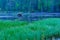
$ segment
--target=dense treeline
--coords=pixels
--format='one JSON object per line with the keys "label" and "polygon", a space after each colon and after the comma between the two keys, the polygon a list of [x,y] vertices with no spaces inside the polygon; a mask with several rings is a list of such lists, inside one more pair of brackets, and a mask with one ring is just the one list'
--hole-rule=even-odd
{"label": "dense treeline", "polygon": [[60,0],[0,0],[0,11],[15,11],[28,12],[60,12]]}

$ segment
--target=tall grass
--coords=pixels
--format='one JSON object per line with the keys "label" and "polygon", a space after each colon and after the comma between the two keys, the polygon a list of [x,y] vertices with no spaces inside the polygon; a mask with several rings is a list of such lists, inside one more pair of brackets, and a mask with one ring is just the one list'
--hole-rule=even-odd
{"label": "tall grass", "polygon": [[19,27],[22,26],[29,24],[28,23],[24,21],[17,21],[5,20],[7,21],[0,20],[0,30],[7,28],[19,26]]}
{"label": "tall grass", "polygon": [[[51,19],[46,19],[37,21],[24,26],[19,26],[13,27],[12,28],[10,24],[10,28],[8,27],[5,29],[0,31],[0,40],[46,40],[43,38],[48,37],[55,35],[59,35],[58,34],[60,35],[60,21],[59,23],[60,19],[60,18],[49,18]],[[19,25],[18,23],[17,25]],[[3,29],[3,28],[2,27],[2,29]]]}

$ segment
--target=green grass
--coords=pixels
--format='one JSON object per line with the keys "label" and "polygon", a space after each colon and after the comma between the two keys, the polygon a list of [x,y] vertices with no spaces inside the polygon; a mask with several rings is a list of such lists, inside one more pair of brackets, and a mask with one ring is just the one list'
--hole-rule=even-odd
{"label": "green grass", "polygon": [[[16,25],[14,25],[14,27],[12,27],[13,24],[15,24],[14,21],[13,22],[12,21],[11,22],[10,21],[8,22],[8,21],[3,21],[3,22],[1,22],[2,24],[1,24],[2,25],[3,23],[6,23],[6,24],[9,23],[10,26],[6,25],[8,27],[6,28],[3,26],[2,29],[5,28],[5,29],[0,31],[0,40],[44,40],[45,37],[49,37],[54,35],[58,35],[58,34],[60,35],[60,18],[49,18],[49,19],[40,20],[35,22],[37,22],[29,23],[29,24],[27,23],[24,26],[20,25],[21,23],[17,21],[16,21]],[[24,21],[23,24],[24,24]],[[12,24],[11,23],[12,23]],[[19,23],[20,23],[20,24]],[[10,24],[11,24],[11,25]],[[28,25],[27,24],[28,24]]]}
{"label": "green grass", "polygon": [[4,21],[0,20],[0,30],[7,28],[14,27],[27,25],[28,23],[24,21],[14,21],[8,20]]}

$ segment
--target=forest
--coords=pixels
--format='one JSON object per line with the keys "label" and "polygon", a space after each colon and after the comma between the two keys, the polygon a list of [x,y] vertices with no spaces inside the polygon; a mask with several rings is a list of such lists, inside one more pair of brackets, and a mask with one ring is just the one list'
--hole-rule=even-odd
{"label": "forest", "polygon": [[0,0],[0,11],[13,11],[26,12],[60,12],[60,0]]}

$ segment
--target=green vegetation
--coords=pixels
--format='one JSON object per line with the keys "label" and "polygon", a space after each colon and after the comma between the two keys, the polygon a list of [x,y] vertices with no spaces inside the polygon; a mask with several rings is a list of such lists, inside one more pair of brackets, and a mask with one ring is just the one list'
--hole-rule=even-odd
{"label": "green vegetation", "polygon": [[7,21],[0,20],[0,30],[7,28],[14,27],[27,25],[29,23],[22,21],[17,21],[5,20]]}
{"label": "green vegetation", "polygon": [[[20,21],[18,22],[17,20],[15,23],[14,21],[0,21],[0,29],[2,29],[0,32],[0,40],[44,40],[45,37],[55,36],[54,35],[60,35],[60,22],[59,22],[60,21],[60,18],[49,18],[49,19],[44,19],[44,20],[36,21],[36,22],[30,23],[27,25],[27,23],[24,23],[24,22],[23,23],[22,22],[20,23]],[[23,26],[25,24],[25,26]],[[5,29],[3,29],[4,27]],[[5,27],[5,26],[7,26]],[[17,26],[15,27],[15,26]],[[22,23],[22,24],[21,24]],[[14,25],[15,24],[15,25]],[[20,25],[19,25],[20,24]],[[3,26],[4,25],[4,26]],[[1,28],[2,27],[2,28]]]}
{"label": "green vegetation", "polygon": [[58,0],[8,0],[10,1],[6,0],[0,0],[0,11],[13,11],[26,12],[42,12],[40,11],[46,12],[50,12],[59,11],[60,9],[60,0],[56,1]]}

